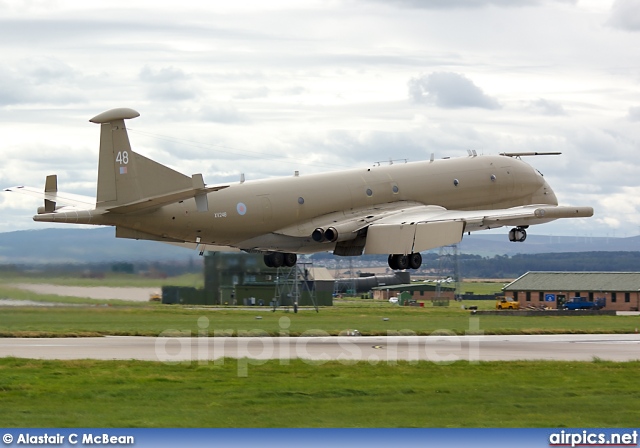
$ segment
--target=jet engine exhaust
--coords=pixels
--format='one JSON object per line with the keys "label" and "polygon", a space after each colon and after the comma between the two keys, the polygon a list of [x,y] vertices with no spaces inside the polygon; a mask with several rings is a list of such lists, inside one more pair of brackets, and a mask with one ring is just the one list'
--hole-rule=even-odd
{"label": "jet engine exhaust", "polygon": [[337,230],[333,227],[329,227],[324,233],[324,236],[325,240],[332,242],[336,242],[338,239],[339,234]]}
{"label": "jet engine exhaust", "polygon": [[321,228],[316,228],[312,233],[312,239],[317,242],[324,242],[325,240],[325,231]]}

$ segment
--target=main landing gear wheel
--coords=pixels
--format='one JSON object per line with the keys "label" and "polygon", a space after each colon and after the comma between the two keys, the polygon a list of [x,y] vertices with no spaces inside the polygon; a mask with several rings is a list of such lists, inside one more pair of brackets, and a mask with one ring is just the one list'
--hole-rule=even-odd
{"label": "main landing gear wheel", "polygon": [[420,253],[413,253],[409,255],[409,267],[412,269],[418,269],[421,267],[422,261],[422,257]]}
{"label": "main landing gear wheel", "polygon": [[297,261],[297,255],[292,253],[273,252],[269,254],[264,255],[264,262],[267,267],[274,268],[278,268],[283,266],[290,267],[294,267]]}
{"label": "main landing gear wheel", "polygon": [[517,228],[512,228],[509,232],[509,240],[512,242],[524,242],[526,239],[527,235],[526,228],[524,227],[515,227]]}
{"label": "main landing gear wheel", "polygon": [[284,255],[284,265],[288,267],[292,267],[296,265],[297,259],[297,255],[293,253],[287,253],[285,254]]}
{"label": "main landing gear wheel", "polygon": [[394,270],[418,269],[422,263],[422,257],[420,253],[413,253],[408,255],[400,254],[390,254],[388,258],[388,263],[390,268]]}
{"label": "main landing gear wheel", "polygon": [[388,259],[388,263],[391,269],[396,270],[406,270],[409,266],[409,260],[407,255],[399,254],[390,254]]}

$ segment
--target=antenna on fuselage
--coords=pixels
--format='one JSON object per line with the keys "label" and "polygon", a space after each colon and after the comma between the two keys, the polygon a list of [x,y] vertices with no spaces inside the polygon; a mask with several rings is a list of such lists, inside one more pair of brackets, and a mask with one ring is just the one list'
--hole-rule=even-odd
{"label": "antenna on fuselage", "polygon": [[431,153],[430,158],[430,162],[433,162],[435,158],[435,154],[433,153]]}
{"label": "antenna on fuselage", "polygon": [[503,156],[514,157],[528,156],[549,155],[560,155],[563,153],[559,152],[505,152],[499,154]]}

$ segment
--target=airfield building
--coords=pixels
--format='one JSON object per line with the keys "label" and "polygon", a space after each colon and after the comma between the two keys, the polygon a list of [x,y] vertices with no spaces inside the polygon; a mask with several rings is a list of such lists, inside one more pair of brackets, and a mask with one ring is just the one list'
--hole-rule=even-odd
{"label": "airfield building", "polygon": [[406,293],[410,294],[410,298],[415,301],[428,303],[455,300],[455,287],[448,285],[437,285],[436,283],[424,282],[416,282],[407,284],[383,286],[372,288],[373,299],[387,300],[392,297],[398,297],[402,293]]}
{"label": "airfield building", "polygon": [[604,309],[618,311],[638,311],[640,307],[640,273],[636,272],[528,272],[505,286],[503,290],[506,297],[518,301],[521,308],[542,307],[557,309],[562,309],[565,303],[576,298],[581,298],[589,302],[604,301]]}
{"label": "airfield building", "polygon": [[292,306],[296,301],[298,306],[332,306],[333,302],[334,279],[325,268],[315,268],[302,262],[294,269],[301,269],[296,281],[291,268],[270,268],[265,265],[261,254],[209,252],[205,256],[204,279],[204,289],[167,286],[163,288],[163,303],[245,306]]}

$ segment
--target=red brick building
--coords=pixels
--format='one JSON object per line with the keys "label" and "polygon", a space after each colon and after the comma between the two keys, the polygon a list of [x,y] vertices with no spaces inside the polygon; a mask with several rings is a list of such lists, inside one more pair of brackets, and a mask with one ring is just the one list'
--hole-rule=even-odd
{"label": "red brick building", "polygon": [[605,310],[626,311],[638,311],[640,307],[640,273],[634,272],[528,272],[503,288],[505,295],[519,302],[521,309],[530,306],[543,306],[555,309],[561,309],[564,303],[576,297],[592,302],[604,298]]}

